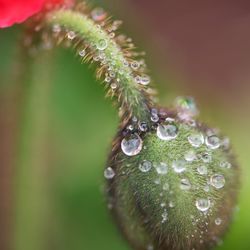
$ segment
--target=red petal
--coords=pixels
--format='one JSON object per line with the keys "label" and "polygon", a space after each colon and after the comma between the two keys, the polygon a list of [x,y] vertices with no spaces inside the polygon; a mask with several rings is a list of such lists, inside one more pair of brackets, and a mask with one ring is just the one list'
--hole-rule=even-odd
{"label": "red petal", "polygon": [[[0,28],[8,27],[11,26],[16,23],[20,23],[25,21],[26,19],[42,10],[45,5],[48,4],[53,5],[57,5],[65,2],[62,0],[10,0],[0,0]],[[66,0],[65,3],[66,4],[72,3],[72,1]]]}

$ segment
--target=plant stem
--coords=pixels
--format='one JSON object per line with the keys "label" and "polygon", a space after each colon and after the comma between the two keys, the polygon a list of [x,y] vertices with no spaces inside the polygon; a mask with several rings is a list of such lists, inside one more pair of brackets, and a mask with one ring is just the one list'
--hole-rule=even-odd
{"label": "plant stem", "polygon": [[104,73],[109,74],[115,83],[115,89],[118,102],[126,116],[130,118],[134,116],[140,121],[146,122],[150,122],[150,107],[152,102],[147,93],[147,87],[137,83],[132,69],[128,66],[129,63],[121,47],[111,38],[106,30],[101,28],[101,26],[96,24],[92,19],[81,13],[70,10],[57,10],[47,15],[46,22],[53,30],[53,26],[58,25],[73,35],[75,34],[80,41],[86,46],[87,45],[95,56],[101,55],[105,58]]}

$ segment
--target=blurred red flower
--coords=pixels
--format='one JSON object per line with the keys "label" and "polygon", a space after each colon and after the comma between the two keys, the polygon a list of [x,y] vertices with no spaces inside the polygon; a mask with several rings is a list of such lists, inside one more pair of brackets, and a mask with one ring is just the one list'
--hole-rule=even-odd
{"label": "blurred red flower", "polygon": [[16,23],[21,23],[25,21],[25,20],[45,8],[51,8],[52,6],[56,6],[64,4],[68,6],[70,4],[74,1],[72,0],[65,0],[67,1],[61,0],[14,0],[0,0],[0,28],[8,27],[11,26]]}

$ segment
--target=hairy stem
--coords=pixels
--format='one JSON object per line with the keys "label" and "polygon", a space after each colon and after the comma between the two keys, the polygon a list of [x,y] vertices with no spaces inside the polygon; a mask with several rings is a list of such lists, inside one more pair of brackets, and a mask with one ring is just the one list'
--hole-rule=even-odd
{"label": "hairy stem", "polygon": [[68,32],[68,36],[69,40],[78,40],[78,44],[82,42],[82,46],[87,46],[91,53],[92,59],[96,57],[102,57],[102,63],[100,69],[99,75],[111,79],[113,85],[109,88],[116,94],[110,94],[116,96],[122,111],[129,118],[135,116],[139,121],[148,122],[150,121],[150,107],[152,102],[149,96],[146,84],[139,84],[136,80],[135,74],[129,65],[131,64],[126,57],[122,48],[117,44],[115,40],[111,38],[108,32],[86,15],[82,13],[70,10],[57,10],[47,15],[46,22],[52,29],[57,25]]}

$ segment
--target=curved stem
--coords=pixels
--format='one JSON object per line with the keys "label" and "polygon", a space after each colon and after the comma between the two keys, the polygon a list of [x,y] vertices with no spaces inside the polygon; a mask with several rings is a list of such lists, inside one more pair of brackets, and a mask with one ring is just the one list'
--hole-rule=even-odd
{"label": "curved stem", "polygon": [[[147,86],[149,79],[146,75],[137,75],[130,66],[131,63],[125,54],[122,48],[117,44],[116,40],[111,37],[108,32],[86,15],[72,10],[59,10],[49,13],[46,17],[46,25],[50,26],[52,30],[56,27],[68,32],[68,39],[73,41],[75,40],[83,46],[87,46],[91,54],[91,60],[96,61],[101,57],[99,74],[106,78],[106,81],[112,82],[114,84],[110,84],[110,92],[112,96],[116,95],[118,102],[127,118],[134,116],[140,121],[145,122],[150,122],[150,106],[152,105],[152,101],[150,98],[149,90]],[[138,83],[138,77],[143,81],[144,76],[144,82]]]}

